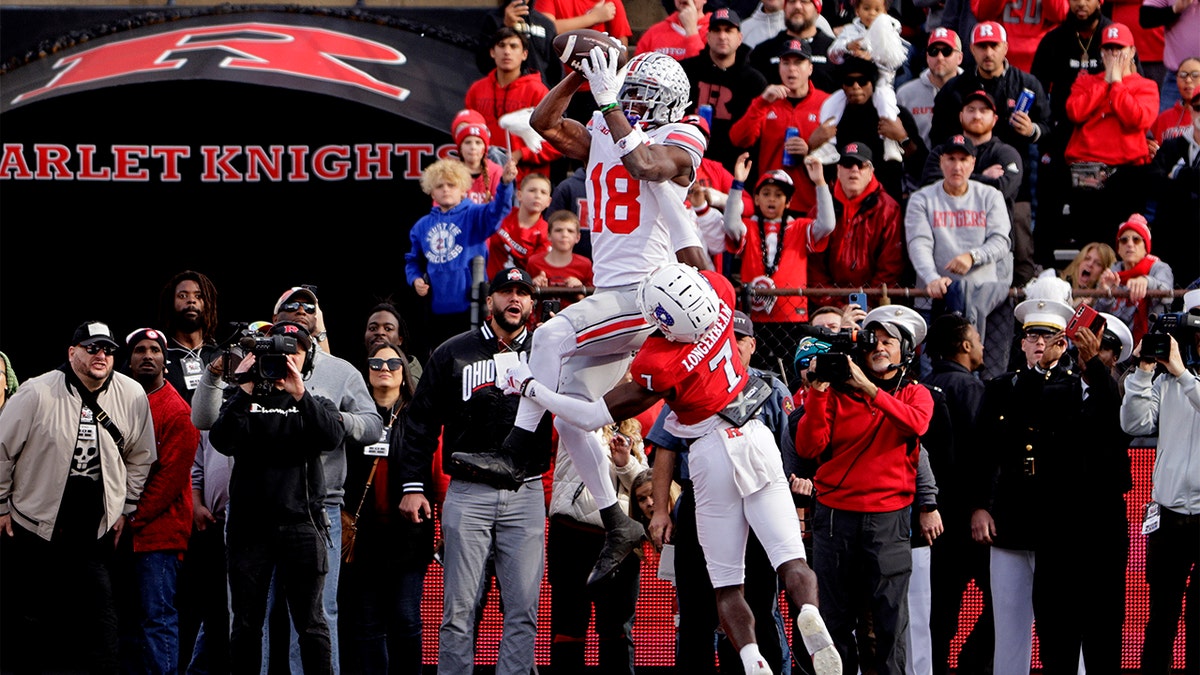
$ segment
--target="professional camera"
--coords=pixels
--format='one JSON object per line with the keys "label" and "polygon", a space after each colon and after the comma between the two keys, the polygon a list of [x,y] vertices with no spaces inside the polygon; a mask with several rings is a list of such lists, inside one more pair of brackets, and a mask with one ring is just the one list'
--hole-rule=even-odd
{"label": "professional camera", "polygon": [[813,357],[819,356],[811,379],[834,383],[842,383],[850,378],[849,359],[855,354],[868,352],[874,348],[877,342],[874,332],[858,328],[849,328],[834,332],[820,327],[806,326],[802,329],[808,334],[798,343],[794,361],[794,366],[797,374],[803,375]]}
{"label": "professional camera", "polygon": [[[235,323],[235,332],[222,353],[224,378],[228,382],[235,384],[246,382],[270,382],[286,378],[288,372],[287,363],[287,355],[297,353],[298,349],[296,338],[291,336],[261,334],[272,325],[268,322],[259,321],[252,323]],[[253,369],[241,375],[235,375],[235,371],[242,360],[247,354],[254,354],[256,363]]]}
{"label": "professional camera", "polygon": [[1169,336],[1173,336],[1179,345],[1184,362],[1189,363],[1196,361],[1195,347],[1193,335],[1195,331],[1200,330],[1200,311],[1194,309],[1189,312],[1176,312],[1150,316],[1152,327],[1142,338],[1141,357],[1147,359],[1168,358],[1170,354],[1170,341]]}

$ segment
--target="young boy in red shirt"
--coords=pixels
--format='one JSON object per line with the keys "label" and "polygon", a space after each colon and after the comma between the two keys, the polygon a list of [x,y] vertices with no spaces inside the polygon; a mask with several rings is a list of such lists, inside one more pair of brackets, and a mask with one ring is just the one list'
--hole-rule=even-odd
{"label": "young boy in red shirt", "polygon": [[525,176],[520,182],[520,188],[517,195],[517,204],[503,220],[499,230],[489,237],[487,272],[489,278],[508,267],[527,268],[532,253],[548,250],[550,243],[547,233],[547,224],[541,215],[550,203],[551,184],[548,178],[542,174],[532,173]]}
{"label": "young boy in red shirt", "polygon": [[[591,259],[573,252],[573,248],[580,239],[580,223],[577,215],[569,210],[560,210],[551,214],[548,222],[550,245],[548,250],[531,255],[526,269],[533,279],[535,285],[542,287],[580,287],[591,286],[593,282],[592,266]],[[562,307],[568,306],[575,299],[562,297]]]}

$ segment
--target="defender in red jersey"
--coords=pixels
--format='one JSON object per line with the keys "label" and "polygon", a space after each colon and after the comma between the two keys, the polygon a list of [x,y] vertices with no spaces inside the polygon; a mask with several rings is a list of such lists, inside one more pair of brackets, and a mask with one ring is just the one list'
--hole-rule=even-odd
{"label": "defender in red jersey", "polygon": [[[816,577],[806,562],[800,529],[775,437],[755,414],[771,394],[770,384],[748,374],[738,355],[732,319],[735,293],[729,281],[716,273],[672,262],[649,274],[637,288],[637,302],[646,321],[655,328],[631,364],[632,379],[609,391],[601,400],[582,400],[561,394],[539,383],[525,364],[509,371],[505,390],[534,400],[560,418],[586,429],[596,429],[641,412],[659,400],[668,400],[671,410],[664,429],[680,438],[690,439],[689,465],[696,492],[697,530],[716,597],[722,628],[739,651],[747,673],[770,673],[755,643],[753,616],[743,595],[745,542],[752,526],[793,601],[802,608],[796,623],[819,675],[841,674],[841,660],[817,608]],[[656,512],[649,529],[656,547],[670,541],[672,527],[668,513]]]}

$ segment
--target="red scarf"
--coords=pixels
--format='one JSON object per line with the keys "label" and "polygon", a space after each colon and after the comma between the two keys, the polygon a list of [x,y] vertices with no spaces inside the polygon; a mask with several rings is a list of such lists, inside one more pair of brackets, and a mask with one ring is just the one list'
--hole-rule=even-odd
{"label": "red scarf", "polygon": [[[1160,260],[1155,256],[1147,254],[1132,268],[1119,270],[1118,275],[1122,286],[1127,284],[1130,279],[1150,275],[1150,269]],[[1136,304],[1134,314],[1134,321],[1132,327],[1133,340],[1136,344],[1149,329],[1148,316],[1149,301],[1144,299]],[[1128,299],[1123,302],[1130,302]]]}
{"label": "red scarf", "polygon": [[[851,262],[852,269],[868,269],[871,263],[869,249],[871,233],[867,227],[847,228],[843,227],[843,234],[840,259]],[[853,198],[848,197],[845,193],[840,182],[835,182],[833,190],[833,197],[843,204],[843,224],[849,224],[857,213],[863,200],[877,189],[879,184],[876,178],[872,176],[867,186],[861,194]]]}

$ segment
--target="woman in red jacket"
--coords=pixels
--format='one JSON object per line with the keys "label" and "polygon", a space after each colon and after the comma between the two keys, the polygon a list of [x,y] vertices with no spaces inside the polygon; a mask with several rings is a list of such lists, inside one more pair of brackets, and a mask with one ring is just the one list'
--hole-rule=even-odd
{"label": "woman in red jacket", "polygon": [[1111,231],[1132,213],[1145,211],[1145,167],[1151,158],[1146,136],[1158,114],[1159,96],[1157,84],[1136,72],[1136,51],[1131,30],[1121,23],[1113,23],[1100,29],[1101,52],[1105,72],[1079,75],[1066,102],[1066,114],[1076,126],[1065,149],[1065,159],[1071,171],[1072,185],[1068,200],[1070,212],[1064,223],[1066,230],[1062,242],[1072,249],[1099,238],[1099,233]]}

